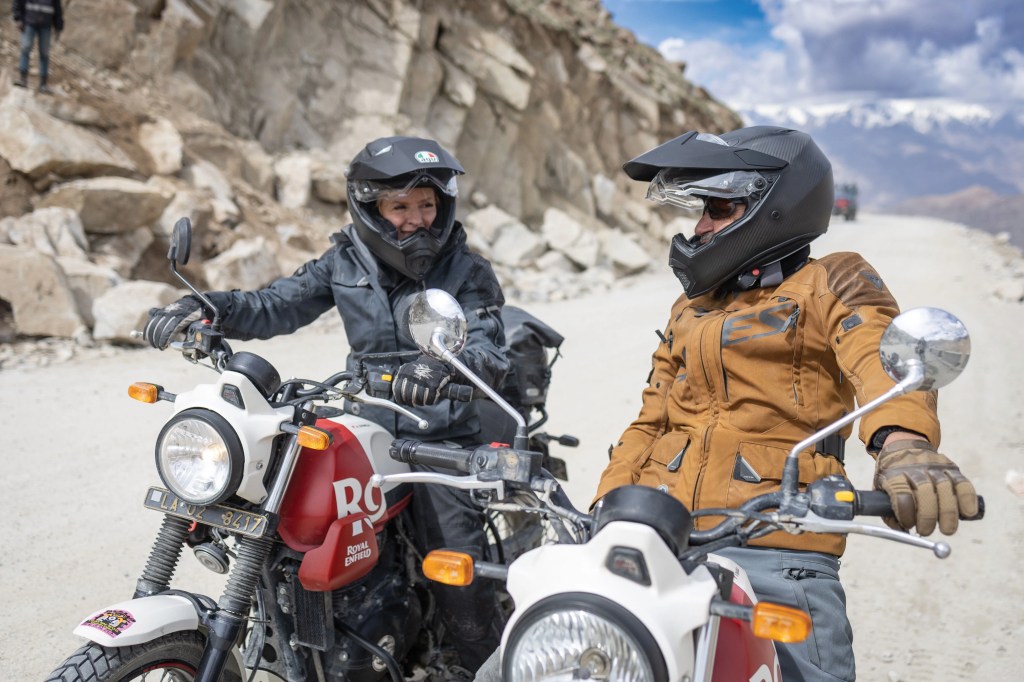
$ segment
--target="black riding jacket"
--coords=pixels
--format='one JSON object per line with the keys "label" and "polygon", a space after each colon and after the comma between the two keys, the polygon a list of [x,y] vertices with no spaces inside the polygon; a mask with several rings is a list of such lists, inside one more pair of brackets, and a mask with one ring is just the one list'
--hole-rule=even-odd
{"label": "black riding jacket", "polygon": [[16,23],[40,27],[52,27],[59,32],[63,30],[64,25],[62,11],[61,0],[13,0],[12,5],[13,18]]}
{"label": "black riding jacket", "polygon": [[[314,320],[334,306],[342,318],[350,348],[346,366],[351,370],[361,359],[371,369],[371,377],[394,373],[400,364],[418,357],[419,351],[408,332],[405,315],[412,294],[425,288],[441,288],[455,297],[464,310],[468,324],[468,337],[460,359],[493,387],[499,386],[508,369],[501,309],[505,300],[489,262],[468,249],[463,225],[456,223],[451,236],[423,281],[416,282],[380,265],[350,224],[331,237],[333,244],[322,256],[301,266],[293,275],[276,280],[264,289],[253,291],[211,292],[207,294],[219,310],[227,337],[239,339],[264,339],[292,332]],[[473,437],[481,432],[475,404],[443,400],[433,406],[411,408],[430,422],[429,430],[421,431],[410,419],[383,408],[360,405],[349,405],[349,411],[380,424],[398,437],[433,440]]]}

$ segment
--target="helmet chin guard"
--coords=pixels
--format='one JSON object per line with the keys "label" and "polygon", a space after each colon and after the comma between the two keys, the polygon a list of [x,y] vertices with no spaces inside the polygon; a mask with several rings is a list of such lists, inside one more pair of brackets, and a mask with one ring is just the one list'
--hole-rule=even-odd
{"label": "helmet chin guard", "polygon": [[668,263],[681,282],[687,297],[694,298],[727,284],[752,268],[763,268],[798,251],[827,230],[833,201],[832,165],[809,136],[796,130],[757,125],[716,136],[691,132],[658,146],[623,165],[630,178],[652,182],[647,196],[654,201],[685,207],[700,207],[704,198],[741,199],[747,208],[741,217],[707,239],[686,239],[681,233],[673,238]]}

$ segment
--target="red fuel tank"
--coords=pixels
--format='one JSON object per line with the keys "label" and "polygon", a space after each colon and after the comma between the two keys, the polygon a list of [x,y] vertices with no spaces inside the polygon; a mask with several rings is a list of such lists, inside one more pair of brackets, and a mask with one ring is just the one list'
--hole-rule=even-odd
{"label": "red fuel tank", "polygon": [[299,552],[308,552],[322,545],[333,523],[337,520],[355,514],[364,514],[378,530],[408,503],[410,496],[408,489],[403,487],[400,495],[385,497],[380,489],[370,486],[369,481],[374,471],[370,458],[357,437],[344,425],[328,420],[319,420],[316,426],[332,433],[333,441],[326,451],[301,450],[280,510],[279,533],[289,547]]}

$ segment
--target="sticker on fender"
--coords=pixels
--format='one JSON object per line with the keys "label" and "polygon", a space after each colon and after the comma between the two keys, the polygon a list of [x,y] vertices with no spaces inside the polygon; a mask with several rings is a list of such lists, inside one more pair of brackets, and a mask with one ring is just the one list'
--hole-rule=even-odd
{"label": "sticker on fender", "polygon": [[151,487],[147,493],[144,503],[145,507],[173,516],[195,521],[199,523],[256,538],[263,537],[266,533],[268,526],[268,520],[266,516],[236,509],[221,505],[200,505],[185,502],[169,491],[158,487]]}

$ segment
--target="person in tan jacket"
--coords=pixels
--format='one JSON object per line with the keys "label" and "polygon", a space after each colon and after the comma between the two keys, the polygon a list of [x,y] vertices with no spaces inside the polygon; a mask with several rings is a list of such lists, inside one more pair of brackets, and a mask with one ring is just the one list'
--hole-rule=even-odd
{"label": "person in tan jacket", "polygon": [[[683,286],[655,352],[640,414],[615,444],[594,500],[620,485],[637,484],[653,486],[680,499],[690,510],[738,506],[752,497],[778,489],[786,456],[796,443],[893,386],[877,355],[881,334],[900,309],[879,274],[857,253],[836,253],[812,260],[809,243],[827,230],[833,203],[832,164],[807,134],[793,130],[759,125],[715,136],[692,131],[650,150],[623,165],[631,179],[649,182],[649,200],[702,211],[692,238],[675,235],[668,260]],[[784,680],[855,680],[852,634],[837,570],[846,541],[839,536],[774,532],[743,547],[721,551],[744,567],[761,598],[797,605],[811,613],[812,635],[803,644],[777,645]],[[940,432],[935,393],[907,393],[861,418],[859,436],[876,459],[875,487],[889,493],[895,512],[888,524],[928,536],[937,525],[945,535],[955,532],[959,518],[977,514],[976,491],[952,461],[937,452]],[[799,454],[799,479],[801,486],[831,474],[844,474],[844,445],[850,426]],[[696,528],[715,526],[722,517],[697,517]]]}

